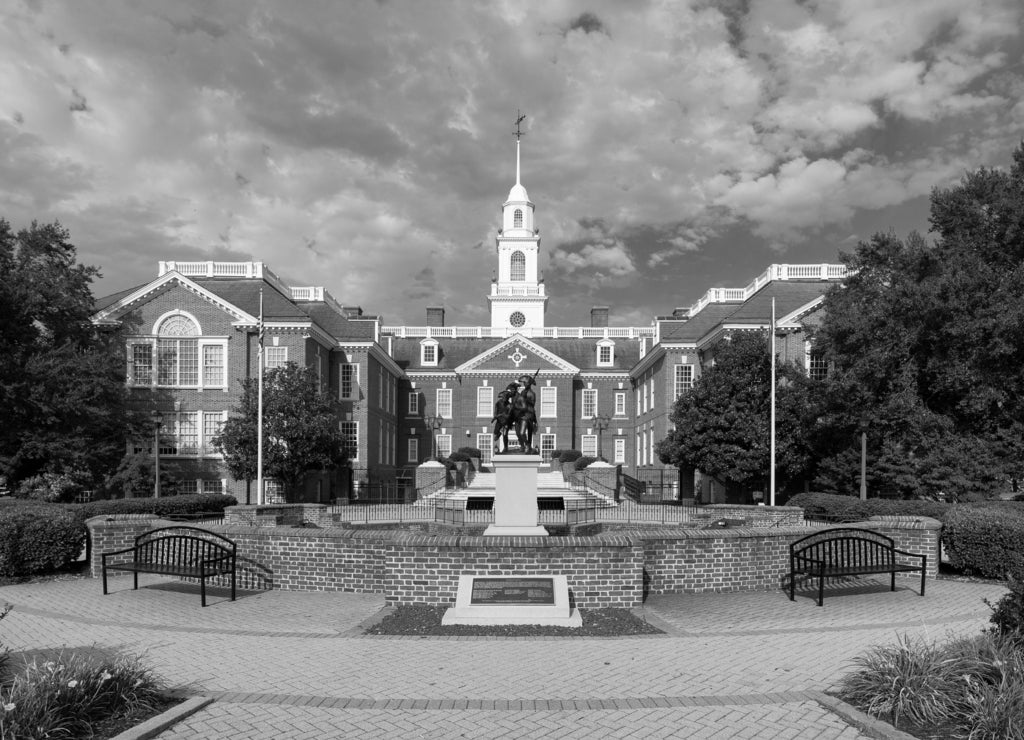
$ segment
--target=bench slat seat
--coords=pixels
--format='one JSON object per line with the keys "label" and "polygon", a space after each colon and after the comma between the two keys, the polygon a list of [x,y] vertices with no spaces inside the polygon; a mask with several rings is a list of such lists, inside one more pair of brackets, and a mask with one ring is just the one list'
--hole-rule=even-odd
{"label": "bench slat seat", "polygon": [[[199,579],[201,590],[201,605],[206,607],[206,578],[229,574],[231,578],[231,601],[236,599],[236,547],[233,541],[216,533],[194,527],[177,526],[151,530],[136,537],[132,547],[104,553],[101,557],[102,565],[103,593],[108,594],[107,571],[114,570],[133,572],[133,590],[138,588],[138,572]],[[131,555],[128,559],[114,559],[125,555]]]}
{"label": "bench slat seat", "polygon": [[[828,578],[887,573],[891,575],[890,590],[895,591],[895,580],[897,572],[921,572],[920,596],[924,596],[927,565],[927,556],[898,549],[891,538],[871,530],[847,527],[822,530],[797,540],[790,545],[790,600],[795,600],[795,582],[799,574],[818,578],[818,605],[823,606],[824,580]],[[913,563],[907,560],[920,560]]]}

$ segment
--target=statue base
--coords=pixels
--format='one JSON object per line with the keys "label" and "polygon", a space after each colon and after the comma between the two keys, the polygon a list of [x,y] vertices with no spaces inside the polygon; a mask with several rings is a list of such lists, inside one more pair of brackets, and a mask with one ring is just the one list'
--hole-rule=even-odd
{"label": "statue base", "polygon": [[541,464],[541,455],[526,455],[505,454],[491,458],[495,472],[494,523],[484,531],[484,536],[548,536],[547,530],[538,524],[537,491],[537,471]]}

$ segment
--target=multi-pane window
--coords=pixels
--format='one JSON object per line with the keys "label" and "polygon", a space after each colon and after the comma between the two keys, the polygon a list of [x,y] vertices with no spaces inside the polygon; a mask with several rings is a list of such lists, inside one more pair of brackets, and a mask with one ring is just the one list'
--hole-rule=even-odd
{"label": "multi-pane window", "polygon": [[205,494],[220,494],[224,493],[224,482],[219,479],[205,479],[201,481],[202,485],[202,492]]}
{"label": "multi-pane window", "polygon": [[158,385],[169,386],[198,386],[198,339],[172,339],[158,338],[157,343],[157,359]]}
{"label": "multi-pane window", "polygon": [[446,458],[451,455],[452,449],[452,435],[448,434],[437,434],[436,439],[437,456],[440,458]]}
{"label": "multi-pane window", "polygon": [[510,263],[510,280],[515,281],[525,281],[526,277],[526,258],[523,252],[519,251],[515,251],[511,256]]}
{"label": "multi-pane window", "polygon": [[436,394],[436,414],[442,418],[452,418],[452,389],[437,389]]}
{"label": "multi-pane window", "polygon": [[214,439],[221,434],[225,421],[224,412],[203,412],[203,448],[205,453],[215,453]]}
{"label": "multi-pane window", "polygon": [[358,461],[358,444],[359,438],[358,434],[359,426],[359,421],[340,421],[339,428],[345,438],[344,443],[344,448],[350,460],[354,461]]}
{"label": "multi-pane window", "polygon": [[598,393],[597,389],[584,389],[582,392],[582,418],[592,418],[597,414]]}
{"label": "multi-pane window", "polygon": [[436,366],[438,363],[437,343],[433,341],[426,341],[421,344],[421,364],[428,366]]}
{"label": "multi-pane window", "polygon": [[178,454],[185,455],[194,455],[199,453],[199,433],[197,421],[198,413],[178,413],[176,433],[178,448]]}
{"label": "multi-pane window", "polygon": [[674,366],[674,398],[677,399],[682,395],[693,387],[693,372],[694,368],[692,364],[683,364]]}
{"label": "multi-pane window", "polygon": [[523,213],[522,209],[517,208],[514,212],[513,217],[513,224],[514,228],[523,228]]}
{"label": "multi-pane window", "polygon": [[823,380],[827,377],[828,371],[828,365],[823,353],[812,351],[807,352],[807,368],[808,376],[813,380]]}
{"label": "multi-pane window", "polygon": [[614,414],[617,416],[624,416],[626,413],[626,391],[616,391],[614,395]]}
{"label": "multi-pane window", "polygon": [[476,415],[479,417],[491,418],[494,406],[494,386],[481,386],[477,388],[477,410]]}
{"label": "multi-pane window", "polygon": [[623,464],[627,461],[625,460],[626,448],[626,439],[623,437],[618,437],[614,439],[614,455],[613,462],[617,464]]}
{"label": "multi-pane window", "polygon": [[359,366],[356,364],[341,364],[340,369],[340,380],[339,395],[341,400],[358,400],[358,372]]}
{"label": "multi-pane window", "polygon": [[130,384],[134,385],[147,386],[152,384],[153,378],[152,352],[153,348],[151,343],[134,343],[129,345],[129,370],[128,375]]}
{"label": "multi-pane window", "polygon": [[225,369],[224,354],[225,349],[223,345],[203,345],[202,349],[203,359],[203,385],[206,387],[223,386],[224,382],[224,373]]}
{"label": "multi-pane window", "polygon": [[481,464],[488,466],[492,465],[493,440],[492,435],[488,433],[478,433],[476,436],[476,446],[481,450]]}
{"label": "multi-pane window", "polygon": [[581,438],[581,451],[583,456],[590,457],[596,457],[598,452],[597,447],[598,438],[597,435],[591,434],[583,434]]}
{"label": "multi-pane window", "polygon": [[543,463],[550,464],[556,441],[556,435],[549,433],[542,433],[540,436],[540,450]]}
{"label": "multi-pane window", "polygon": [[406,458],[408,462],[419,462],[419,438],[409,438],[407,441],[407,454]]}
{"label": "multi-pane window", "polygon": [[196,479],[181,479],[176,481],[175,487],[177,495],[193,495],[199,493],[199,481]]}
{"label": "multi-pane window", "polygon": [[420,402],[420,395],[419,391],[411,391],[408,395],[408,416],[416,416],[419,414]]}
{"label": "multi-pane window", "polygon": [[611,366],[614,361],[614,344],[607,340],[605,340],[597,346],[597,364],[600,366]]}
{"label": "multi-pane window", "polygon": [[544,386],[540,388],[540,411],[539,416],[542,418],[557,418],[557,388],[553,386]]}
{"label": "multi-pane window", "polygon": [[265,369],[281,368],[288,362],[288,347],[270,346],[264,348],[264,365]]}

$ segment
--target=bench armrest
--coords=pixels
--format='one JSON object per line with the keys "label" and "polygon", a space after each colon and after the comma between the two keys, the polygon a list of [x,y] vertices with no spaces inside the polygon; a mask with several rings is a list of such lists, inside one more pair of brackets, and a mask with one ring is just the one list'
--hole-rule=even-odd
{"label": "bench armrest", "polygon": [[926,555],[902,550],[897,548],[893,548],[893,552],[899,554],[911,557],[922,559],[922,561],[926,560],[927,556]]}
{"label": "bench armrest", "polygon": [[104,559],[108,556],[127,553],[136,551],[136,547],[132,546],[124,549],[112,551],[105,552],[100,555]]}

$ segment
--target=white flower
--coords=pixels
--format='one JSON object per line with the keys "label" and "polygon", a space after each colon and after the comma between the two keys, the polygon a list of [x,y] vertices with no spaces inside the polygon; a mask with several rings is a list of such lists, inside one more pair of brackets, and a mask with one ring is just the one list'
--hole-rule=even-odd
{"label": "white flower", "polygon": [[100,681],[103,682],[108,680],[112,678],[112,674],[107,671],[104,671],[101,675],[100,677]]}
{"label": "white flower", "polygon": [[73,679],[69,681],[67,685],[69,688],[73,688],[77,687],[78,683],[78,681]]}
{"label": "white flower", "polygon": [[14,710],[17,706],[13,703],[8,703],[3,705],[3,708],[5,712],[9,712]]}

